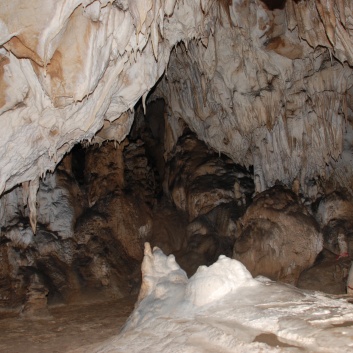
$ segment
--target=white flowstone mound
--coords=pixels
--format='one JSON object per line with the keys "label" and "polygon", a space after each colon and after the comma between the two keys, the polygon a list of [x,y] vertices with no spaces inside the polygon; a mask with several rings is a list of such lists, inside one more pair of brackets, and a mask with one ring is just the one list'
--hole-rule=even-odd
{"label": "white flowstone mound", "polygon": [[192,277],[187,285],[185,299],[191,302],[195,306],[199,307],[207,304],[216,302],[226,295],[236,292],[240,287],[247,286],[251,287],[256,286],[257,282],[252,277],[250,273],[242,263],[221,255],[217,262],[208,267],[204,266],[200,266],[196,273]]}
{"label": "white flowstone mound", "polygon": [[177,265],[173,256],[166,257],[157,247],[151,251],[150,245],[146,244],[144,261],[142,266],[143,284],[138,304],[121,333],[117,336],[95,347],[85,347],[85,352],[115,353],[140,352],[166,353],[171,352],[199,353],[204,352],[225,353],[287,352],[353,352],[353,314],[352,305],[345,300],[331,298],[319,292],[304,292],[294,287],[273,282],[263,277],[253,279],[245,267],[237,261],[221,256],[217,262],[208,268],[204,267],[200,268],[195,275],[188,280],[185,274]]}

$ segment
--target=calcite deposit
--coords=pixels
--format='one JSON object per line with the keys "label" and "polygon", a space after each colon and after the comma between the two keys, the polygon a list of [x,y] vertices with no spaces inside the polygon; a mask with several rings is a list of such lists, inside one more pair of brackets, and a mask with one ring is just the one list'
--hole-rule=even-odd
{"label": "calcite deposit", "polygon": [[349,0],[289,1],[177,1],[173,0],[127,1],[46,1],[34,0],[23,3],[19,1],[3,1],[0,6],[1,104],[0,110],[2,125],[0,140],[0,189],[2,193],[20,183],[32,182],[54,168],[75,143],[86,140],[91,141],[100,129],[114,125],[114,133],[99,136],[121,142],[131,127],[134,105],[141,97],[144,105],[153,86],[162,78],[152,95],[166,98],[169,119],[174,138],[181,133],[176,120],[183,120],[206,142],[217,151],[224,152],[239,164],[253,165],[259,192],[279,179],[286,183],[298,178],[304,191],[307,181],[315,176],[332,177],[352,189],[350,178],[352,171],[349,165],[350,125],[353,52],[351,34],[352,11]]}

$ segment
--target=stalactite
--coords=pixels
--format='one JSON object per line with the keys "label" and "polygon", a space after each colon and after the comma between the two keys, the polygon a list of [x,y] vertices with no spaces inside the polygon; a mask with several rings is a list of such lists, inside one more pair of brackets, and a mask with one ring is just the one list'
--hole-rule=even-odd
{"label": "stalactite", "polygon": [[33,233],[36,234],[37,218],[37,194],[39,186],[39,178],[36,178],[36,179],[26,182],[22,184],[23,194],[23,201],[24,205],[27,205],[29,209],[29,218]]}
{"label": "stalactite", "polygon": [[[162,76],[169,62],[168,73],[159,83],[158,95],[165,98],[176,119],[181,118],[215,150],[224,152],[237,162],[249,165],[254,163],[250,149],[259,148],[259,158],[263,160],[260,184],[272,185],[277,178],[288,184],[297,176],[300,163],[307,174],[304,179],[323,174],[326,163],[334,174],[334,165],[339,159],[350,112],[344,96],[353,83],[350,66],[353,62],[353,49],[351,31],[353,14],[348,2],[344,0],[297,1],[288,0],[279,7],[260,2],[213,1],[169,0],[97,1],[53,2],[52,6],[40,8],[41,20],[36,21],[25,13],[31,5],[27,4],[15,15],[23,20],[14,22],[10,7],[0,4],[0,18],[4,29],[0,37],[0,44],[9,48],[6,52],[1,51],[0,87],[5,91],[0,96],[1,119],[7,128],[0,131],[0,170],[0,192],[53,169],[75,142],[92,139],[107,121],[119,120],[116,136],[108,139],[122,141],[132,124],[132,118],[122,118],[127,110],[131,109],[142,96],[144,102],[147,93]],[[271,150],[259,141],[267,135],[267,129],[273,141]],[[41,137],[36,134],[38,123],[41,127]],[[102,135],[93,139],[104,141]],[[337,111],[342,111],[345,121]]]}

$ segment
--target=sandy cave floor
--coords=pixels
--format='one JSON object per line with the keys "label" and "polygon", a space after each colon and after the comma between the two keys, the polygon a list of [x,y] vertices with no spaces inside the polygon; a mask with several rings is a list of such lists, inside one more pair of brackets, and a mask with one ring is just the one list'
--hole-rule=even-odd
{"label": "sandy cave floor", "polygon": [[79,353],[88,351],[84,348],[101,342],[118,333],[133,309],[137,296],[133,296],[109,302],[98,303],[63,305],[49,307],[50,316],[44,318],[38,319],[21,318],[12,316],[8,314],[0,313],[0,353],[67,353],[73,351]]}

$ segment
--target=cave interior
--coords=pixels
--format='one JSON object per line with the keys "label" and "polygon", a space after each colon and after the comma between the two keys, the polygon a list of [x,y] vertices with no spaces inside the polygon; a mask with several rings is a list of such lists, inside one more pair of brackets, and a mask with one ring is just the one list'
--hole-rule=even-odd
{"label": "cave interior", "polygon": [[[243,263],[253,277],[261,276],[305,290],[318,291],[344,298],[353,293],[353,104],[353,12],[349,0],[335,1],[256,0],[248,1],[151,1],[105,1],[78,2],[67,14],[65,25],[58,19],[23,29],[10,20],[11,8],[0,4],[0,28],[6,28],[0,43],[0,111],[1,121],[0,171],[0,312],[5,318],[48,319],[55,308],[93,303],[97,306],[131,298],[135,301],[142,284],[141,268],[146,242],[172,256],[190,279],[203,266],[211,266],[223,255]],[[45,25],[52,30],[53,22],[58,34],[47,47],[31,43],[31,31],[44,33]],[[74,51],[70,49],[75,31],[86,38]],[[111,27],[117,41],[105,49],[110,37],[100,38]],[[113,17],[122,21],[123,35],[111,23]],[[93,51],[93,64],[88,60],[87,51]],[[30,5],[25,5],[22,14],[29,13]],[[49,8],[43,6],[42,15],[50,13]],[[18,81],[7,79],[18,74]],[[36,10],[40,1],[33,1]]]}

